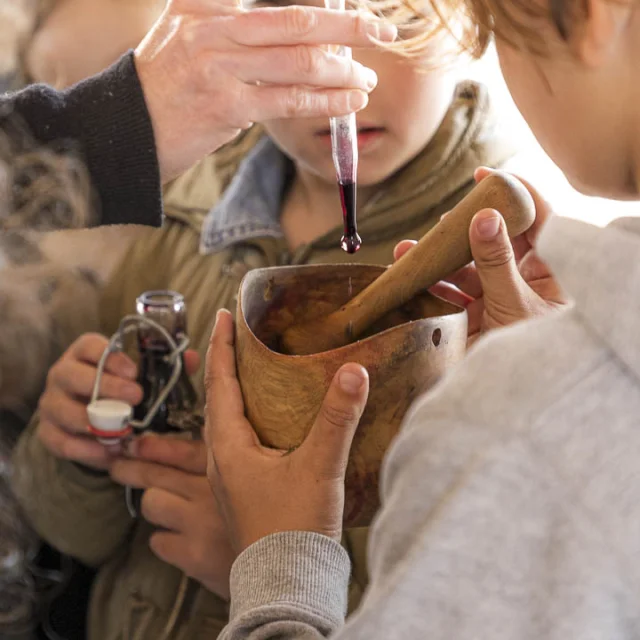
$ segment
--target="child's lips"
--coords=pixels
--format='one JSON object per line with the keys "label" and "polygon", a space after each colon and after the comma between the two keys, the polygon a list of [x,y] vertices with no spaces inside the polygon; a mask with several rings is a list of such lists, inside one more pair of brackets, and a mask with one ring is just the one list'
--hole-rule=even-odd
{"label": "child's lips", "polygon": [[[375,127],[358,127],[358,148],[360,151],[364,150],[382,138],[386,131],[383,127]],[[331,137],[329,128],[318,132],[314,135],[321,139],[323,143],[330,147],[331,143]]]}

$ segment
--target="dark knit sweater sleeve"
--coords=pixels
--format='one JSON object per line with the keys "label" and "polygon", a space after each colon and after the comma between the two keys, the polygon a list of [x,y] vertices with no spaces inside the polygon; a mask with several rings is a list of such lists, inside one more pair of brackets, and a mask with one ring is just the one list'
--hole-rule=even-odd
{"label": "dark knit sweater sleeve", "polygon": [[100,204],[98,215],[100,224],[122,224],[127,223],[157,226],[162,223],[162,201],[160,175],[152,125],[134,63],[133,53],[129,52],[104,72],[84,81],[65,91],[59,92],[45,85],[34,85],[16,93],[0,96],[2,118],[16,116],[26,124],[37,143],[62,143],[76,150],[86,163]]}

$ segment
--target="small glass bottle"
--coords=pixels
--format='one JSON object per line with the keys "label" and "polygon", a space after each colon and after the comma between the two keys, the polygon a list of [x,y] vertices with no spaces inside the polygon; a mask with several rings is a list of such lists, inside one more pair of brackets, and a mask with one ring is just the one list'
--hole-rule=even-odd
{"label": "small glass bottle", "polygon": [[[168,357],[171,353],[171,348],[161,334],[151,327],[141,325],[138,331],[138,348],[140,356],[138,382],[142,387],[144,393],[143,400],[134,410],[134,419],[142,420],[155,402],[159,394],[166,386],[172,374],[173,366]],[[186,335],[186,306],[182,294],[170,291],[152,291],[144,293],[136,299],[136,313],[151,319],[167,330],[178,344]],[[162,434],[184,430],[183,422],[195,411],[197,396],[185,369],[183,359],[183,367],[178,381],[156,413],[148,430]]]}
{"label": "small glass bottle", "polygon": [[[143,390],[143,401],[134,408],[134,420],[142,421],[154,405],[160,393],[165,389],[173,373],[173,363],[170,358],[172,350],[166,339],[154,328],[140,323],[137,333],[137,344],[139,353],[138,382]],[[193,428],[193,418],[197,403],[197,395],[185,369],[183,355],[178,356],[183,359],[180,377],[154,415],[146,431],[163,434],[187,431]],[[168,332],[179,345],[186,336],[186,306],[182,294],[170,291],[148,291],[139,296],[136,301],[136,314],[154,321]],[[134,515],[139,514],[142,491],[127,489],[127,500],[130,512]]]}

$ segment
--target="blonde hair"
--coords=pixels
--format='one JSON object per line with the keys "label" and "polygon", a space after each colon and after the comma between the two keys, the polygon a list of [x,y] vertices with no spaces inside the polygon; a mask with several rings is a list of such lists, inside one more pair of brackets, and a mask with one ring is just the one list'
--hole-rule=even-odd
{"label": "blonde hair", "polygon": [[[543,28],[551,24],[562,39],[568,40],[575,26],[588,16],[588,0],[363,0],[359,0],[367,9],[385,17],[397,25],[401,33],[409,24],[416,35],[408,39],[401,39],[388,47],[408,56],[420,55],[430,41],[440,33],[446,33],[457,42],[459,52],[465,51],[475,58],[481,57],[494,35],[517,48],[543,55],[548,53],[548,44],[545,40]],[[612,2],[635,3],[639,0],[607,0]]]}
{"label": "blonde hair", "polygon": [[[410,58],[417,57],[423,58],[431,43],[445,36],[453,45],[450,50],[452,58],[464,53],[478,59],[485,51],[490,38],[490,31],[483,27],[483,21],[479,20],[472,5],[464,0],[355,0],[357,5],[393,23],[398,27],[399,37],[397,41],[389,45],[381,45],[390,50]],[[441,59],[425,61],[439,66],[445,61]]]}

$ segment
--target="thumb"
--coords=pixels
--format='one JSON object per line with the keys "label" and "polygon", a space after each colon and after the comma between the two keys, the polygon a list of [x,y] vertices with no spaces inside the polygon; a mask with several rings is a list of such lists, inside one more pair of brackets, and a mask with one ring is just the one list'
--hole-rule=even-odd
{"label": "thumb", "polygon": [[485,309],[491,315],[497,315],[493,311],[506,316],[521,315],[523,304],[522,294],[524,282],[517,267],[514,251],[502,216],[495,210],[487,209],[476,214],[472,221],[470,231],[470,245],[478,276],[482,286]]}
{"label": "thumb", "polygon": [[320,475],[324,477],[344,478],[351,446],[355,432],[367,401],[369,389],[369,378],[366,369],[356,364],[345,364],[336,374],[327,393],[315,422],[301,449]]}

